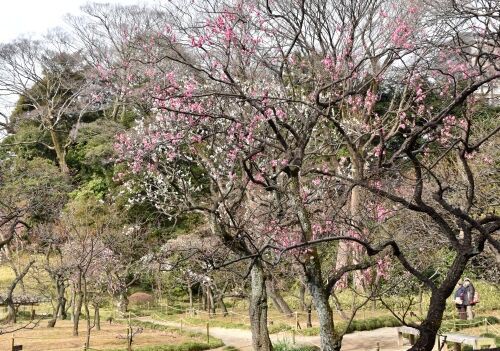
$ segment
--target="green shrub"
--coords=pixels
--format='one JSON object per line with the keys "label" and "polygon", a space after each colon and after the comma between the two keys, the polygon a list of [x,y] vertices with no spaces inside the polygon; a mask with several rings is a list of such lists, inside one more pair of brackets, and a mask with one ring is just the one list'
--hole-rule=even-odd
{"label": "green shrub", "polygon": [[[235,322],[228,320],[224,320],[212,319],[214,320],[210,320],[210,327],[217,327],[231,329],[250,329],[249,325],[237,322]],[[203,326],[207,324],[207,320],[203,319],[201,319],[190,317],[192,318],[184,318],[185,321],[190,324],[195,325]]]}
{"label": "green shrub", "polygon": [[[351,333],[357,331],[365,331],[372,330],[384,327],[394,327],[402,325],[395,317],[391,316],[385,317],[377,317],[360,320],[354,320],[349,327],[345,333]],[[346,322],[340,322],[336,324],[336,328],[339,332],[343,332],[346,326]]]}
{"label": "green shrub", "polygon": [[496,345],[499,346],[500,346],[500,336],[495,335],[497,334],[489,333],[484,333],[480,335],[481,337],[494,338],[495,340]]}
{"label": "green shrub", "polygon": [[445,320],[442,322],[440,330],[443,332],[457,331],[468,328],[476,326],[480,326],[484,325],[485,320],[490,324],[498,324],[500,321],[499,319],[493,316],[479,316],[471,320],[465,320],[455,319]]}
{"label": "green shrub", "polygon": [[320,349],[318,347],[312,346],[296,345],[292,345],[288,342],[284,341],[280,341],[272,345],[275,351],[316,351]]}
{"label": "green shrub", "polygon": [[[136,351],[198,351],[207,350],[223,346],[223,343],[219,341],[213,341],[215,342],[210,341],[210,344],[199,342],[194,342],[191,341],[176,345],[145,346],[147,347],[134,347],[133,349]],[[125,349],[114,349],[109,351],[125,351]]]}
{"label": "green shrub", "polygon": [[[495,340],[496,346],[499,347],[500,345],[500,336],[498,336],[492,333],[484,333],[479,336],[483,337],[494,338]],[[461,350],[464,351],[473,351],[473,350],[472,346],[468,345],[462,345],[462,346]],[[452,349],[453,344],[451,343],[447,343],[448,348],[451,349]]]}
{"label": "green shrub", "polygon": [[[377,317],[359,320],[353,320],[350,325],[346,332],[347,334],[352,333],[358,331],[367,331],[385,327],[394,327],[401,326],[401,323],[395,317],[391,316],[384,317]],[[308,336],[313,336],[319,334],[319,327],[314,327],[301,330],[299,333]],[[348,323],[344,321],[340,321],[335,323],[335,329],[339,332],[344,332]]]}
{"label": "green shrub", "polygon": [[287,324],[281,323],[277,324],[273,324],[268,327],[269,334],[273,334],[286,331],[289,331],[293,329],[293,327]]}
{"label": "green shrub", "polygon": [[307,328],[300,331],[300,334],[307,336],[314,336],[319,335],[319,327],[310,327],[312,328]]}

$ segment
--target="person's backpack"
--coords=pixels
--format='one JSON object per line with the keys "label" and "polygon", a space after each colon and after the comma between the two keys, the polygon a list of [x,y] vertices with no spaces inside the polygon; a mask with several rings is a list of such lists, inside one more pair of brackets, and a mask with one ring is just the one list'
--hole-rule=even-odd
{"label": "person's backpack", "polygon": [[479,294],[477,290],[475,290],[472,302],[473,302],[473,304],[479,303],[480,299]]}

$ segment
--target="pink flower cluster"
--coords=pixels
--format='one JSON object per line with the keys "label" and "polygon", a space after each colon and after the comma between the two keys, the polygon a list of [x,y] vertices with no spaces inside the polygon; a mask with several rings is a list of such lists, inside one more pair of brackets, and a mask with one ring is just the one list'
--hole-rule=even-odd
{"label": "pink flower cluster", "polygon": [[391,40],[393,44],[397,47],[406,49],[410,49],[414,46],[410,42],[413,31],[409,24],[403,19],[400,18],[395,21],[396,25],[391,35]]}
{"label": "pink flower cluster", "polygon": [[456,125],[457,124],[457,120],[455,116],[453,115],[448,115],[443,118],[443,124],[440,130],[440,135],[438,139],[438,142],[443,145],[444,145],[448,144],[453,137],[453,129]]}

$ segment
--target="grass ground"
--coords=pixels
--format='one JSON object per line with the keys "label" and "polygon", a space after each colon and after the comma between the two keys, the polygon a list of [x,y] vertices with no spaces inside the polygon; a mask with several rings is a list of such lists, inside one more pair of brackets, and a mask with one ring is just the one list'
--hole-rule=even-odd
{"label": "grass ground", "polygon": [[[80,324],[81,331],[79,337],[72,337],[72,323],[69,321],[58,321],[55,328],[47,328],[45,320],[37,328],[30,330],[26,329],[15,332],[14,335],[16,345],[23,345],[23,350],[28,351],[81,351],[86,340],[85,323]],[[197,342],[202,343],[206,340],[201,336],[187,335],[180,335],[174,331],[156,330],[147,329],[145,328],[142,333],[136,335],[133,348],[138,349],[155,346],[159,347],[166,345],[180,345],[188,342],[192,343]],[[126,339],[121,338],[126,335],[126,325],[114,323],[113,324],[103,323],[101,332],[93,330],[91,334],[91,350],[117,350],[126,348]],[[0,335],[0,350],[8,350],[12,341],[12,334]]]}
{"label": "grass ground", "polygon": [[[167,309],[165,301],[161,306],[144,306],[132,308],[137,315],[157,316],[167,320],[180,322],[181,320],[188,325],[204,326],[208,321],[212,327],[249,329],[248,306],[246,300],[226,299],[229,312],[228,316],[223,316],[218,307],[216,316],[210,316],[203,310],[194,315],[184,312],[188,308],[186,301],[169,301]],[[36,339],[27,339],[25,350],[80,350],[83,346],[83,337],[78,340],[71,337],[70,325],[65,332],[65,322],[54,329],[39,328],[33,331],[21,331],[15,334],[21,337],[26,333],[49,340],[61,340],[54,349],[34,348],[29,348],[30,343],[37,343]],[[480,282],[474,283],[481,296],[481,301],[476,307],[476,314],[500,317],[500,298],[499,291],[496,287]],[[269,319],[271,332],[276,332],[293,329],[297,320],[302,328],[302,332],[307,333],[305,330],[307,318],[307,313],[299,311],[297,315],[285,316],[277,311],[270,300]],[[25,280],[25,286],[29,293],[36,295],[51,291],[52,287],[47,279],[33,279],[36,274],[40,278],[40,272],[33,271],[29,273]],[[375,306],[370,303],[358,311],[355,319],[364,321],[375,318],[388,318],[391,314],[380,305]],[[105,326],[102,337],[97,334],[104,344],[96,347],[97,349],[104,348],[115,348],[119,345],[125,345],[124,341],[116,338],[119,328],[125,334],[125,326],[121,325],[115,330],[110,330],[107,335]],[[4,291],[14,277],[11,267],[5,265],[0,265],[0,291]],[[350,312],[348,307],[352,302],[352,295],[348,292],[337,294],[341,304],[346,307],[346,315]],[[298,300],[291,291],[285,298],[292,308],[298,311]],[[35,307],[38,314],[51,313],[52,308],[47,302]],[[450,318],[457,314],[451,297],[447,305],[446,317]],[[101,309],[103,324],[108,316],[114,316],[114,312],[111,307]],[[314,333],[318,325],[317,315],[313,309],[312,318],[313,328],[307,331]],[[424,313],[429,300],[429,295],[424,293],[422,304]],[[0,350],[4,349],[5,340],[11,337],[6,335],[0,337]],[[334,319],[338,326],[342,320],[340,313],[334,311]],[[420,316],[420,307],[417,303],[412,306],[412,311]],[[409,298],[394,297],[394,306]],[[5,309],[0,307],[0,319],[6,313]],[[59,348],[67,342],[72,344],[67,348]],[[46,287],[40,287],[40,281],[46,281]],[[119,343],[105,345],[105,341]],[[472,332],[482,333],[481,329]],[[155,340],[156,336],[152,335],[151,339]],[[29,314],[27,306],[25,314]],[[20,287],[15,291],[20,293]],[[165,333],[157,330],[155,333]],[[139,341],[144,336],[138,336]],[[198,303],[194,308],[199,309]],[[114,332],[114,338],[110,337]]]}

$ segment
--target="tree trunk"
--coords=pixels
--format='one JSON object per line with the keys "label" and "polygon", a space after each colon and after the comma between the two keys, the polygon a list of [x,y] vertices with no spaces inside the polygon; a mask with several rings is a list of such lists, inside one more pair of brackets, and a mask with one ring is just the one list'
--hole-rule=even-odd
{"label": "tree trunk", "polygon": [[81,271],[80,273],[77,280],[77,281],[74,285],[75,293],[75,297],[73,315],[73,336],[78,336],[79,334],[79,322],[81,314],[81,310],[83,305],[84,296],[82,288],[82,280]]}
{"label": "tree trunk", "polygon": [[269,333],[267,327],[267,311],[268,307],[267,305],[266,282],[265,284],[266,278],[263,268],[259,262],[255,262],[251,270],[251,289],[249,309],[249,313],[251,326],[253,350],[256,351],[271,351],[273,348],[269,337]]}
{"label": "tree trunk", "polygon": [[50,128],[50,133],[54,149],[59,167],[62,173],[67,174],[71,173],[70,172],[69,168],[66,162],[66,153],[63,146],[62,147],[61,142],[59,136],[56,131],[52,128]]}
{"label": "tree trunk", "polygon": [[126,291],[120,291],[116,296],[115,298],[116,302],[116,307],[118,312],[120,316],[125,316],[125,315],[128,310],[128,305],[129,303],[127,293]]}
{"label": "tree trunk", "polygon": [[278,311],[282,314],[284,314],[284,312],[280,305],[273,294],[268,290],[267,293],[267,294],[272,300],[274,305]]}
{"label": "tree trunk", "polygon": [[56,327],[55,326],[58,318],[63,320],[67,318],[66,305],[67,300],[65,296],[66,286],[64,280],[61,276],[56,274],[52,274],[52,277],[55,281],[57,296],[57,303],[54,309],[53,318],[49,321],[47,326],[50,328]]}
{"label": "tree trunk", "polygon": [[7,315],[5,319],[5,322],[15,324],[17,321],[17,312],[14,304],[12,300],[13,299],[6,299],[4,303],[7,305]]}
{"label": "tree trunk", "polygon": [[218,299],[219,304],[221,308],[224,317],[226,317],[228,315],[228,311],[223,299],[223,295],[221,294],[219,294]]}
{"label": "tree trunk", "polygon": [[160,268],[162,267],[160,266],[158,271],[157,274],[157,298],[158,302],[162,303],[162,294],[163,296],[162,287],[161,272]]}
{"label": "tree trunk", "polygon": [[310,293],[318,315],[319,326],[320,330],[320,343],[322,351],[340,351],[342,340],[342,336],[337,334],[334,328],[333,317],[333,313],[329,303],[329,298],[328,294],[323,287],[319,262],[317,255],[314,251],[312,255],[305,266],[307,283],[309,288]]}
{"label": "tree trunk", "polygon": [[455,258],[453,263],[445,279],[439,287],[432,291],[429,307],[426,317],[420,326],[420,335],[416,342],[408,351],[432,351],[435,343],[436,336],[441,325],[444,311],[445,311],[447,298],[452,294],[455,287],[463,273],[469,258],[463,254],[458,254]]}
{"label": "tree trunk", "polygon": [[193,292],[192,285],[190,284],[187,285],[189,297],[189,305],[191,312],[193,308]]}
{"label": "tree trunk", "polygon": [[275,283],[273,279],[266,279],[266,288],[268,296],[270,296],[280,312],[285,315],[289,317],[293,316],[293,312],[289,306],[278,291],[276,290]]}
{"label": "tree trunk", "polygon": [[207,303],[207,297],[206,288],[204,284],[201,284],[201,290],[202,288],[201,297],[201,302],[203,312],[208,310]]}
{"label": "tree trunk", "polygon": [[91,324],[90,310],[89,305],[88,292],[87,287],[86,280],[84,277],[84,306],[86,317],[86,344],[87,348],[90,348],[90,345],[91,331],[93,327]]}
{"label": "tree trunk", "polygon": [[423,312],[423,288],[421,285],[419,288],[419,302],[418,300],[419,306],[419,313],[420,317],[423,317],[424,313]]}
{"label": "tree trunk", "polygon": [[96,327],[96,330],[99,331],[101,330],[100,315],[100,308],[98,304],[95,304],[94,307],[94,323]]}
{"label": "tree trunk", "polygon": [[299,288],[299,307],[301,311],[305,311],[306,308],[305,297],[306,286],[301,282]]}
{"label": "tree trunk", "polygon": [[[20,279],[18,283],[18,284],[21,289],[21,291],[22,295],[26,295],[26,290],[23,279]],[[14,275],[17,277],[20,273],[19,270],[14,263],[15,262],[9,262],[11,263],[10,266],[13,271],[14,271]]]}
{"label": "tree trunk", "polygon": [[213,289],[208,285],[207,286],[207,297],[209,309],[209,313],[212,315],[215,315],[216,313],[216,309],[215,305]]}
{"label": "tree trunk", "polygon": [[67,319],[66,306],[67,300],[65,295],[66,287],[64,283],[64,280],[58,279],[57,282],[58,303],[58,312],[56,316],[61,319],[63,320]]}
{"label": "tree trunk", "polygon": [[11,323],[17,323],[17,310],[14,303],[13,294],[15,289],[17,285],[24,277],[28,272],[30,268],[34,263],[36,261],[32,260],[27,265],[21,272],[16,274],[16,278],[12,282],[7,290],[6,297],[4,302],[7,306],[8,313],[5,321]]}
{"label": "tree trunk", "polygon": [[420,336],[417,341],[409,350],[414,351],[431,351],[434,346],[437,333],[441,324],[444,311],[446,307],[446,301],[447,297],[441,292],[432,293],[428,312],[425,320],[421,323]]}
{"label": "tree trunk", "polygon": [[48,328],[52,328],[55,327],[57,319],[58,313],[59,313],[60,305],[59,301],[57,301],[57,303],[55,307],[53,307],[53,312],[52,317],[48,322],[47,326]]}
{"label": "tree trunk", "polygon": [[339,313],[342,319],[348,321],[350,318],[344,311],[338,298],[335,293],[332,293],[331,295],[336,309]]}
{"label": "tree trunk", "polygon": [[71,302],[70,300],[71,312],[70,317],[72,322],[74,321],[75,311],[76,293],[74,283],[73,286],[71,294]]}
{"label": "tree trunk", "polygon": [[312,307],[310,303],[307,307],[307,328],[311,328],[312,326]]}
{"label": "tree trunk", "polygon": [[[316,248],[312,247],[305,252],[302,258],[302,265],[307,285],[318,315],[320,334],[321,351],[340,351],[342,336],[336,334],[334,327],[332,310],[329,304],[329,292],[326,291],[322,276],[321,265]],[[299,173],[292,175],[291,180],[292,196],[291,198],[296,209],[298,218],[301,225],[305,240],[311,240],[313,236],[312,226],[308,212],[302,200]]]}

